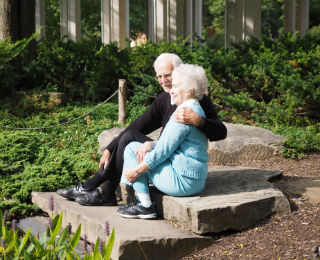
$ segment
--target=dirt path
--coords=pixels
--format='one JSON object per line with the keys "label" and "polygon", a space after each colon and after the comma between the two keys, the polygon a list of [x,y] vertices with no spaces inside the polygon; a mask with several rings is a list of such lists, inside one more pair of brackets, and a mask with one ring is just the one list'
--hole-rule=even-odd
{"label": "dirt path", "polygon": [[213,259],[310,259],[314,259],[314,248],[320,244],[320,153],[309,155],[302,159],[298,160],[292,160],[279,157],[264,161],[255,161],[242,164],[241,166],[248,167],[255,167],[265,169],[279,169],[283,171],[283,179],[273,181],[275,186],[285,193],[291,204],[292,213],[281,217],[273,216],[250,228],[241,232],[225,232],[221,234],[214,235],[216,242],[211,246],[183,258],[183,260],[200,259],[206,260]]}

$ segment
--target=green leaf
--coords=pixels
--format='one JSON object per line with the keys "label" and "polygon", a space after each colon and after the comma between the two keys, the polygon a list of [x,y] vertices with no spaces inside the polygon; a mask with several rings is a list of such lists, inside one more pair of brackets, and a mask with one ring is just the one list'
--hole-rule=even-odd
{"label": "green leaf", "polygon": [[44,249],[46,245],[47,237],[47,236],[46,232],[42,232],[44,233],[41,235],[40,241],[39,239],[39,244],[40,244],[42,249]]}
{"label": "green leaf", "polygon": [[96,241],[92,257],[92,260],[98,260],[100,258],[99,245],[99,241],[97,238],[97,241]]}
{"label": "green leaf", "polygon": [[108,242],[106,248],[106,253],[104,257],[105,260],[109,260],[110,258],[114,243],[115,237],[115,233],[114,229],[113,229],[109,239],[108,238]]}
{"label": "green leaf", "polygon": [[29,236],[31,232],[31,228],[30,227],[26,234],[23,238],[21,242],[18,250],[15,256],[14,260],[18,260],[22,251],[28,240]]}
{"label": "green leaf", "polygon": [[80,224],[77,229],[70,243],[70,246],[72,250],[74,249],[79,241],[81,233],[81,224]]}
{"label": "green leaf", "polygon": [[63,214],[62,211],[60,215],[56,215],[59,217],[54,229],[54,230],[51,235],[50,240],[48,242],[49,245],[54,245],[57,235],[59,234],[62,223],[62,216]]}
{"label": "green leaf", "polygon": [[1,210],[0,211],[0,222],[1,226],[0,231],[0,239],[2,237],[3,229],[4,228],[5,228],[6,223],[3,223],[3,214]]}
{"label": "green leaf", "polygon": [[8,252],[12,251],[11,250],[15,245],[17,241],[17,235],[16,231],[14,234],[12,231],[13,235],[9,236],[8,235],[8,240],[10,240],[10,242],[6,250]]}
{"label": "green leaf", "polygon": [[65,244],[68,241],[66,240],[69,236],[68,229],[67,226],[60,235],[58,240],[56,244],[57,247],[59,247]]}

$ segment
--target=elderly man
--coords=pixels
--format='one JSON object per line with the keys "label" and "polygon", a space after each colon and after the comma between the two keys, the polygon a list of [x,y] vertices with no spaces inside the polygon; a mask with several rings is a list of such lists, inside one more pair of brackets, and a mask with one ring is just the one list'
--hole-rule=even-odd
{"label": "elderly man", "polygon": [[[182,64],[180,57],[175,54],[165,53],[159,56],[154,63],[154,67],[158,81],[164,91],[158,95],[146,112],[138,118],[121,133],[118,137],[113,139],[104,152],[100,160],[100,167],[94,176],[84,183],[71,188],[57,190],[58,194],[72,200],[75,200],[82,205],[91,206],[96,206],[100,205],[107,206],[113,206],[117,204],[115,193],[116,188],[120,181],[123,167],[123,156],[126,145],[133,141],[137,141],[143,143],[139,148],[136,153],[139,162],[143,160],[145,154],[151,150],[152,146],[152,140],[146,135],[161,127],[164,128],[173,112],[176,110],[177,106],[171,104],[171,98],[169,92],[171,88],[172,77],[171,75],[174,68]],[[217,141],[226,138],[227,130],[225,126],[219,119],[211,101],[207,96],[204,96],[200,103],[206,117],[202,117],[189,108],[184,108],[175,113],[175,120],[181,123],[194,125],[202,131],[207,136],[210,141]],[[104,183],[102,187],[99,186]]]}

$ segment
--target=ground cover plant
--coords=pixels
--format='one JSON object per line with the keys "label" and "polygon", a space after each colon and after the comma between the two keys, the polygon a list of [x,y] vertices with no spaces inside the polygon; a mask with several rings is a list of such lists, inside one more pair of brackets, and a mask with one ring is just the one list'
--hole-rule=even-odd
{"label": "ground cover plant", "polygon": [[[285,36],[279,39],[264,37],[260,42],[254,39],[238,45],[231,49],[214,51],[197,43],[191,45],[181,40],[170,44],[160,43],[150,43],[130,49],[119,50],[115,44],[103,46],[95,41],[83,40],[78,43],[59,41],[42,41],[37,43],[37,57],[30,63],[24,62],[27,50],[22,47],[18,49],[6,42],[0,44],[0,58],[3,57],[4,64],[0,69],[0,75],[10,72],[13,82],[0,81],[7,89],[0,98],[0,125],[19,128],[29,128],[46,127],[71,120],[89,111],[116,91],[118,78],[125,78],[129,87],[128,106],[128,123],[141,114],[161,90],[155,79],[152,64],[155,58],[162,52],[173,52],[179,54],[185,63],[197,63],[205,68],[210,84],[209,95],[215,104],[222,120],[230,122],[254,125],[267,128],[288,138],[284,144],[283,155],[294,158],[300,157],[309,152],[320,150],[320,90],[319,33],[301,38]],[[60,187],[65,187],[86,179],[97,170],[100,155],[96,153],[98,146],[97,137],[103,130],[117,126],[117,106],[115,98],[90,114],[68,125],[29,131],[0,128],[0,210],[10,210],[10,218],[17,218],[33,214],[39,209],[31,203],[31,191],[54,191]],[[45,94],[48,90],[64,92],[66,96],[66,103],[58,106]]]}

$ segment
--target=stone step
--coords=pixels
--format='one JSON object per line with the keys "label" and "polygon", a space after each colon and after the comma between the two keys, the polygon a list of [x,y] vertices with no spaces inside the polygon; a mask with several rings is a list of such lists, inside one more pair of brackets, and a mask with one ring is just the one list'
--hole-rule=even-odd
{"label": "stone step", "polygon": [[213,243],[213,238],[200,236],[186,230],[176,227],[167,221],[162,219],[152,220],[130,219],[124,219],[116,213],[118,207],[87,207],[79,205],[76,202],[70,201],[52,192],[32,192],[32,202],[38,205],[44,211],[51,214],[49,207],[49,200],[52,195],[54,199],[54,215],[59,214],[63,211],[63,228],[68,222],[72,223],[72,229],[76,229],[81,224],[82,237],[86,234],[89,242],[95,242],[98,237],[104,239],[106,236],[104,231],[106,221],[108,221],[111,227],[115,229],[115,242],[111,257],[113,260],[120,259],[133,259],[137,260],[154,259],[178,259],[194,251],[208,246]]}
{"label": "stone step", "polygon": [[[268,180],[281,176],[282,172],[278,170],[266,170],[247,168],[223,167],[209,167],[206,189],[198,196],[184,197],[171,197],[154,190],[151,195],[157,204],[158,213],[166,219],[148,220],[124,219],[116,213],[117,207],[85,207],[63,198],[55,193],[47,193],[33,192],[32,201],[49,214],[49,198],[53,195],[55,203],[55,215],[63,211],[63,224],[70,222],[75,229],[80,223],[82,227],[82,235],[87,234],[89,242],[94,242],[99,237],[104,238],[104,225],[107,220],[115,228],[116,238],[112,259],[177,259],[193,251],[207,246],[213,242],[212,238],[196,235],[194,233],[203,235],[209,233],[215,233],[227,230],[241,230],[251,226],[273,214],[285,214],[290,213],[290,206],[288,201],[281,191],[275,188]],[[170,221],[176,223],[179,228],[173,226]]]}
{"label": "stone step", "polygon": [[174,197],[165,195],[157,191],[153,191],[152,195],[157,204],[157,208],[159,212],[165,219],[175,221],[185,228],[189,229],[198,234],[216,233],[228,230],[241,230],[251,226],[273,214],[288,214],[291,212],[289,202],[282,192],[274,187],[269,181],[270,179],[282,176],[282,172],[278,170],[266,170],[247,168],[225,167],[209,167],[207,182],[206,186],[203,192],[197,196],[187,197]]}

